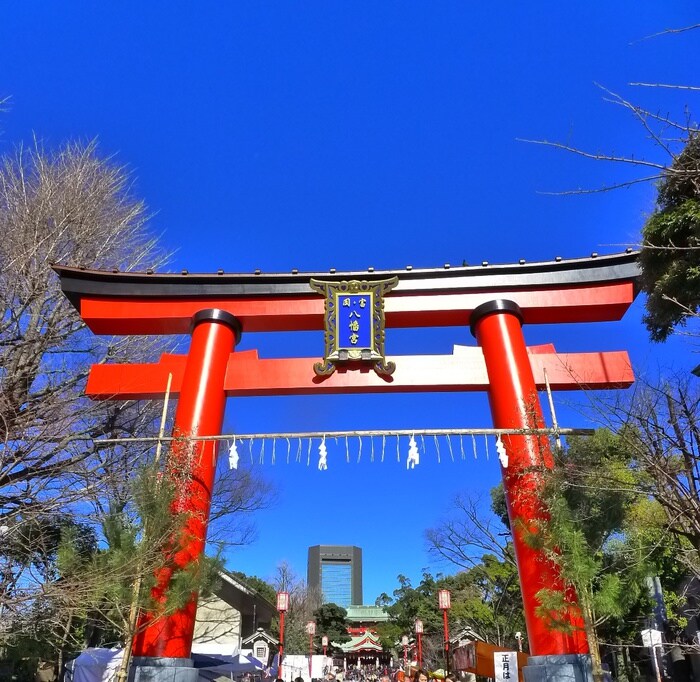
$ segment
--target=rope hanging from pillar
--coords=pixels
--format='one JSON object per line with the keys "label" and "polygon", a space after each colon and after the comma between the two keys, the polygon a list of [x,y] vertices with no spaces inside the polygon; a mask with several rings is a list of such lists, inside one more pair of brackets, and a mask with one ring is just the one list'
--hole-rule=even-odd
{"label": "rope hanging from pillar", "polygon": [[[406,470],[412,470],[419,466],[422,458],[430,454],[427,449],[424,434],[419,434],[420,442],[416,437],[416,433],[396,433],[366,434],[354,433],[301,435],[294,438],[284,437],[287,447],[286,463],[303,465],[306,459],[306,466],[310,467],[314,441],[318,440],[317,448],[318,454],[317,470],[326,471],[329,467],[329,459],[333,459],[333,452],[329,453],[327,439],[331,438],[338,446],[338,438],[342,440],[340,455],[344,449],[346,463],[350,464],[354,457],[355,464],[361,464],[363,448],[370,447],[370,463],[375,463],[375,447],[380,448],[378,461],[384,464],[387,444],[386,435],[396,436],[396,463],[405,463]],[[457,464],[467,460],[461,433],[439,433],[429,432],[432,437],[432,452],[438,464],[446,463]],[[508,454],[500,433],[492,434],[484,434],[483,453],[488,461],[490,457],[489,442],[493,436],[498,459],[503,469],[508,467]],[[265,440],[272,440],[273,457],[270,463],[274,466],[277,440],[283,440],[271,433],[260,437],[260,451],[257,461],[257,465],[264,465]],[[229,447],[228,463],[230,469],[237,469],[239,460],[235,438]],[[253,455],[256,437],[247,437],[252,466],[256,461]],[[478,459],[478,445],[472,433],[473,458]],[[455,446],[452,438],[459,438],[459,458],[455,457]],[[450,460],[445,459],[441,454],[445,447],[450,454]],[[558,437],[550,433],[551,438]]]}
{"label": "rope hanging from pillar", "polygon": [[[591,435],[594,429],[570,428],[546,428],[527,430],[486,428],[482,429],[436,429],[349,431],[327,432],[226,434],[219,436],[196,437],[189,440],[224,441],[228,450],[227,457],[229,469],[239,469],[241,462],[240,444],[246,441],[251,466],[265,466],[265,447],[272,447],[269,462],[272,466],[277,465],[277,447],[286,443],[286,464],[303,464],[305,458],[307,467],[311,466],[312,451],[316,446],[318,454],[317,471],[327,471],[337,457],[344,451],[346,464],[354,458],[357,464],[362,464],[363,449],[370,451],[369,462],[385,464],[388,443],[387,438],[395,438],[396,460],[398,464],[404,463],[407,470],[414,470],[426,457],[434,459],[439,464],[460,464],[467,461],[464,445],[464,436],[471,437],[474,460],[478,459],[480,449],[487,460],[490,459],[490,439],[494,439],[493,444],[502,468],[508,468],[507,436],[529,434],[544,435],[556,440],[563,435]],[[94,440],[96,447],[105,447],[132,442],[169,444],[183,437],[139,437]],[[483,435],[484,443],[481,449],[476,440],[477,435]],[[432,446],[426,447],[426,436],[432,436]],[[449,460],[442,456],[445,449],[449,452]],[[459,446],[459,457],[454,455]],[[459,438],[459,445],[452,441]]]}

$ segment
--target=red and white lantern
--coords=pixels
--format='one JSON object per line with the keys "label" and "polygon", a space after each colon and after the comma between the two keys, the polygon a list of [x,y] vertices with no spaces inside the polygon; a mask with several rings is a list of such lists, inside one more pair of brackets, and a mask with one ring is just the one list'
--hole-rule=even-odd
{"label": "red and white lantern", "polygon": [[451,595],[449,590],[439,590],[438,595],[439,608],[442,610],[451,609]]}
{"label": "red and white lantern", "polygon": [[289,607],[289,592],[277,592],[277,610],[280,612],[286,612]]}

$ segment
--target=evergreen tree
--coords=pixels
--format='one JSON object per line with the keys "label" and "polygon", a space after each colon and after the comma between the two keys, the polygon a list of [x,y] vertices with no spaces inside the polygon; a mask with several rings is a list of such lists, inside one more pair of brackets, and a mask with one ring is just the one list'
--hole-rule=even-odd
{"label": "evergreen tree", "polygon": [[643,275],[641,284],[648,295],[644,320],[652,338],[657,341],[664,341],[677,326],[685,324],[688,318],[697,316],[700,299],[700,136],[694,132],[688,139],[684,149],[674,158],[670,166],[664,170],[657,197],[657,208],[643,228],[643,247],[640,260]]}
{"label": "evergreen tree", "polygon": [[341,644],[349,641],[350,637],[347,631],[349,624],[347,620],[347,612],[344,608],[333,603],[325,603],[313,612],[313,619],[316,624],[316,631],[317,635],[316,650],[321,652],[321,636],[327,636],[329,641],[329,652],[339,649],[333,647],[333,644]]}
{"label": "evergreen tree", "polygon": [[[548,518],[540,522],[532,541],[542,545],[550,561],[558,565],[564,581],[575,589],[593,662],[593,674],[597,682],[604,679],[600,653],[600,634],[606,623],[608,641],[631,636],[632,625],[641,630],[642,623],[634,620],[651,609],[645,580],[657,570],[654,560],[658,547],[645,526],[640,526],[639,506],[649,502],[639,495],[640,478],[645,476],[633,466],[632,455],[623,436],[606,430],[597,430],[591,438],[571,438],[568,449],[558,453],[555,469],[545,472],[544,498],[548,509]],[[551,619],[552,627],[566,629],[570,626],[560,617],[572,607],[567,596],[560,591],[544,589],[538,593],[540,615]],[[621,630],[616,636],[614,624]]]}

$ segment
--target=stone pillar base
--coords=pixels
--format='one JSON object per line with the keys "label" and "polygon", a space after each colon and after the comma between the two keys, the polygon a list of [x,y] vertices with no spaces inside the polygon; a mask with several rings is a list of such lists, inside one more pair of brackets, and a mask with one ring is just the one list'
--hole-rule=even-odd
{"label": "stone pillar base", "polygon": [[133,657],[131,664],[129,682],[198,682],[198,670],[194,668],[192,660],[187,658],[141,657]]}
{"label": "stone pillar base", "polygon": [[591,659],[589,654],[572,654],[568,655],[529,656],[528,665],[523,668],[523,675],[525,682],[593,682]]}

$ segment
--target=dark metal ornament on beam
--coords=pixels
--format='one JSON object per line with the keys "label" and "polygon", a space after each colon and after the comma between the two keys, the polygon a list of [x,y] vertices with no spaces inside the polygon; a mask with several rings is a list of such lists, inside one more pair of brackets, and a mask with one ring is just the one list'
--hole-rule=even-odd
{"label": "dark metal ornament on beam", "polygon": [[366,280],[344,280],[337,282],[311,279],[308,285],[324,297],[324,337],[325,345],[323,361],[314,364],[313,368],[316,376],[327,376],[335,372],[338,367],[350,367],[360,365],[370,365],[377,374],[387,376],[392,375],[396,367],[395,363],[386,361],[384,352],[385,338],[384,295],[393,289],[398,283],[398,277],[370,282]]}

